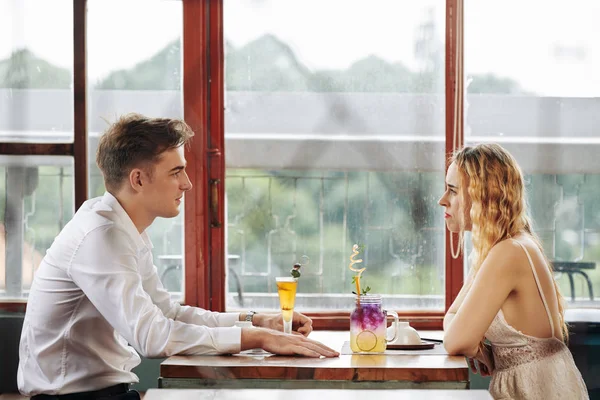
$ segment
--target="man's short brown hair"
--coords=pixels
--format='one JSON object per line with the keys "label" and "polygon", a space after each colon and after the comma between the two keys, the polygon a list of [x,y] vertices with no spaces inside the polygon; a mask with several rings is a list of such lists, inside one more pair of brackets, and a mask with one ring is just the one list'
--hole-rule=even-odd
{"label": "man's short brown hair", "polygon": [[123,116],[113,124],[109,126],[100,139],[96,156],[96,162],[104,177],[105,184],[107,191],[115,191],[119,190],[123,182],[133,168],[151,168],[163,152],[184,145],[193,137],[194,133],[188,125],[182,120],[165,118],[149,118],[139,114],[132,113]]}

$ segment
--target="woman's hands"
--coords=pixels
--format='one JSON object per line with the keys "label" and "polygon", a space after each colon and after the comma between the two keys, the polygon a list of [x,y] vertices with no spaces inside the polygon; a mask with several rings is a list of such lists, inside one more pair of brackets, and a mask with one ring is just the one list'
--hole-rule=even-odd
{"label": "woman's hands", "polygon": [[467,358],[470,368],[473,373],[478,373],[482,376],[489,376],[493,373],[494,367],[493,353],[489,345],[484,344],[480,344],[477,354],[474,358]]}
{"label": "woman's hands", "polygon": [[467,358],[471,371],[476,374],[479,373],[482,377],[491,376],[491,373],[486,364],[478,360],[471,358]]}
{"label": "woman's hands", "polygon": [[[253,325],[260,327],[271,329],[282,332],[283,330],[283,321],[280,313],[259,313],[254,315],[253,320]],[[292,326],[292,330],[297,333],[307,336],[312,332],[312,320],[304,315],[294,311],[293,315]]]}

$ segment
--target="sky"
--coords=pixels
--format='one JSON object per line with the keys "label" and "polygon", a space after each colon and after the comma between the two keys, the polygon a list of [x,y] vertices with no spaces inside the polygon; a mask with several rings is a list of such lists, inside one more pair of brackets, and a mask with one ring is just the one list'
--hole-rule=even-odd
{"label": "sky", "polygon": [[[593,39],[600,37],[600,25],[593,20],[600,14],[600,0],[572,0],[567,3],[557,0],[465,0],[465,67],[467,74],[490,73],[515,79],[525,88],[541,95],[600,97],[600,44]],[[390,62],[400,61],[414,69],[417,65],[414,55],[414,42],[420,24],[429,17],[435,21],[440,45],[444,41],[445,7],[442,0],[347,0],[225,0],[225,38],[235,46],[241,46],[267,33],[272,33],[290,45],[301,62],[311,69],[346,68],[358,59],[374,54]],[[97,81],[116,69],[128,68],[150,57],[174,39],[182,35],[182,2],[174,0],[88,0],[88,75],[92,81]],[[8,57],[13,50],[26,46],[39,56],[57,65],[72,68],[72,0],[0,0],[0,59]]]}

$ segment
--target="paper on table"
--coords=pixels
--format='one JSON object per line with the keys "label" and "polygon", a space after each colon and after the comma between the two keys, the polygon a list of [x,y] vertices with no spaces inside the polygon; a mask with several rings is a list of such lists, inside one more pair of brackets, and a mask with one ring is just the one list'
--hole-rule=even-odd
{"label": "paper on table", "polygon": [[[433,349],[419,350],[387,350],[383,353],[378,354],[391,355],[449,355],[442,344],[436,344]],[[340,352],[341,354],[346,355],[353,355],[355,354],[360,355],[361,353],[353,353],[350,347],[349,341],[345,341]],[[374,353],[362,353],[364,354],[376,354]]]}

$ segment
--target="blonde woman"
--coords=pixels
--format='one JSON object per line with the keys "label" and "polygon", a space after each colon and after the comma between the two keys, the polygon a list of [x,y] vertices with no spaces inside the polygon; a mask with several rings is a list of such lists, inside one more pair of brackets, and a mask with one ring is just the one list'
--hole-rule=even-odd
{"label": "blonde woman", "polygon": [[[494,399],[589,399],[587,390],[566,343],[569,334],[564,319],[564,305],[549,263],[536,236],[533,232],[527,215],[523,175],[514,158],[501,146],[494,144],[482,144],[472,147],[465,147],[454,155],[446,177],[446,190],[438,203],[445,208],[445,219],[448,230],[459,234],[459,244],[452,250],[455,256],[460,249],[463,231],[472,231],[473,250],[471,269],[463,287],[444,318],[444,346],[451,355],[466,355],[474,372],[492,376],[490,391]],[[492,346],[482,345],[485,338]]]}

